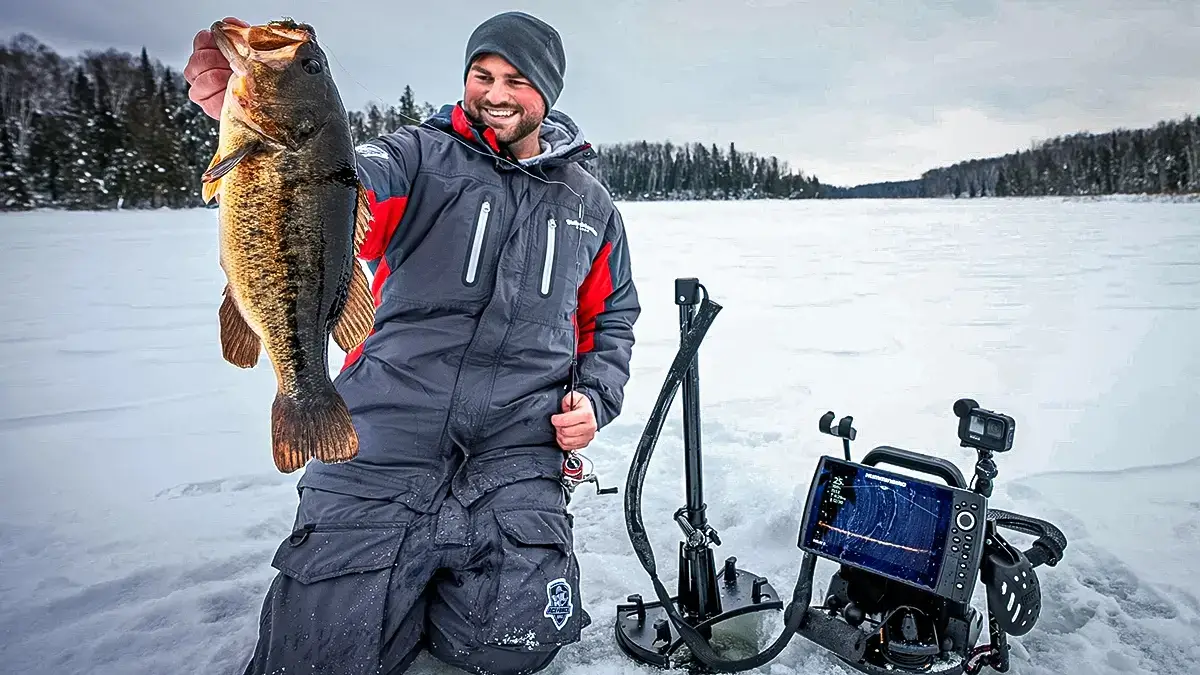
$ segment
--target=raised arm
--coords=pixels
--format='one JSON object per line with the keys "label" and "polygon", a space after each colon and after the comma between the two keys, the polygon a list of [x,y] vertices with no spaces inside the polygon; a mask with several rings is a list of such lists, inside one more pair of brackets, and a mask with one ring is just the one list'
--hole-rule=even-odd
{"label": "raised arm", "polygon": [[401,128],[359,145],[356,149],[356,161],[359,179],[366,189],[373,216],[373,221],[358,256],[368,263],[374,273],[405,212],[412,180],[418,160],[418,152],[416,138],[407,128]]}

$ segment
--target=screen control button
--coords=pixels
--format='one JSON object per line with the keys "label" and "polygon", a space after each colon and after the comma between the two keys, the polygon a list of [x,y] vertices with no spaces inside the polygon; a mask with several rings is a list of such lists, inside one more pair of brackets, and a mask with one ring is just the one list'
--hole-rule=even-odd
{"label": "screen control button", "polygon": [[975,517],[972,513],[963,511],[958,513],[955,519],[956,525],[963,530],[973,530],[976,523]]}

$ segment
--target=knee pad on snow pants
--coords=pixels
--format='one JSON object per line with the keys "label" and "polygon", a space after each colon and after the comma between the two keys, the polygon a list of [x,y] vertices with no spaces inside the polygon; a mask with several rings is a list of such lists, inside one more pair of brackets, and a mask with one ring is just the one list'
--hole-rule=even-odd
{"label": "knee pad on snow pants", "polygon": [[468,672],[513,675],[534,673],[549,665],[563,646],[576,642],[590,618],[579,603],[579,564],[573,552],[572,522],[560,487],[551,481],[535,479],[503,488],[468,510],[449,497],[437,514],[417,514],[396,503],[304,489],[295,532],[279,546],[273,564],[279,571],[263,602],[258,642],[245,675],[307,671],[324,675],[399,675],[423,647],[440,660]]}

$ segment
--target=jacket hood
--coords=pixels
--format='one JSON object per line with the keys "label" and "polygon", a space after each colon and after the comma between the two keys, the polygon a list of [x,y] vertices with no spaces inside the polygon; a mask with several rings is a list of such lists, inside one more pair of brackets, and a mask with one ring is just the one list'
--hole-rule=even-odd
{"label": "jacket hood", "polygon": [[543,121],[539,137],[542,150],[540,154],[523,160],[516,160],[506,151],[500,147],[493,130],[483,125],[473,125],[459,102],[453,105],[446,104],[422,125],[453,133],[496,156],[513,161],[522,167],[547,169],[569,163],[594,159],[597,155],[579,127],[566,113],[553,109]]}

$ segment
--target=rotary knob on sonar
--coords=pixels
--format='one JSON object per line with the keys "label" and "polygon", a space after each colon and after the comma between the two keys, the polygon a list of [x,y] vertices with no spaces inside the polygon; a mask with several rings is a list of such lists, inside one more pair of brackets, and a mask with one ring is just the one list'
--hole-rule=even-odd
{"label": "rotary knob on sonar", "polygon": [[955,518],[956,525],[963,531],[972,531],[977,523],[975,517],[971,512],[965,511],[960,511]]}

